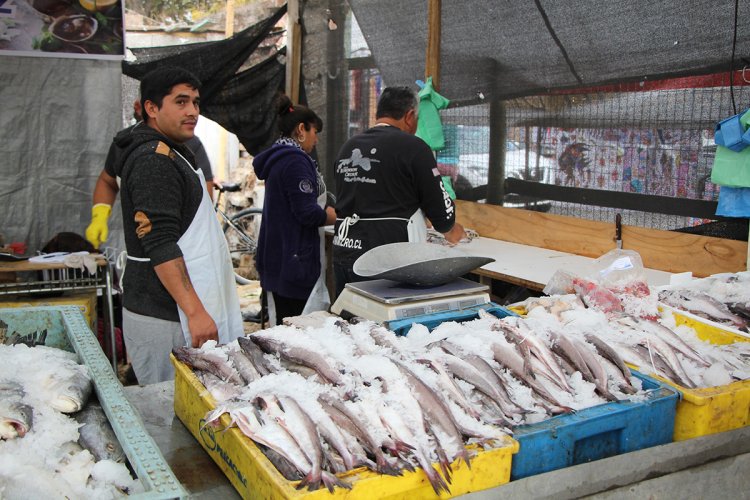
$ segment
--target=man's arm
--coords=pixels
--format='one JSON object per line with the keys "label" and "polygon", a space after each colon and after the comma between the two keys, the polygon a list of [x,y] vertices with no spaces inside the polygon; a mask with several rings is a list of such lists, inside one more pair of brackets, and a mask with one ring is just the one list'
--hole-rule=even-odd
{"label": "man's arm", "polygon": [[97,180],[93,194],[93,204],[107,204],[111,206],[114,204],[117,195],[119,191],[119,187],[115,178],[110,175],[103,169]]}
{"label": "man's arm", "polygon": [[422,208],[426,215],[433,225],[434,229],[442,233],[448,242],[455,245],[466,235],[463,226],[456,221],[456,207],[454,202],[450,197],[443,183],[436,164],[434,156],[427,146],[420,144],[420,148],[416,152],[414,173],[416,181],[416,188],[422,201]]}
{"label": "man's arm", "polygon": [[159,279],[180,308],[186,315],[188,319],[188,328],[191,335],[193,347],[200,347],[208,340],[218,341],[218,330],[214,321],[205,309],[193,287],[183,258],[181,257],[153,266]]}
{"label": "man's arm", "polygon": [[211,201],[213,202],[214,200],[213,194],[214,188],[215,183],[211,180],[207,180],[206,183],[206,188],[208,192]]}

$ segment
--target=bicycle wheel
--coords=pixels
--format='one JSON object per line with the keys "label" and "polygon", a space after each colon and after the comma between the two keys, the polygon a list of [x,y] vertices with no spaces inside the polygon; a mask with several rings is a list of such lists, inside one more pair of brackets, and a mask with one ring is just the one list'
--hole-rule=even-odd
{"label": "bicycle wheel", "polygon": [[[254,271],[254,262],[253,257],[257,248],[257,240],[259,233],[262,214],[262,209],[258,208],[247,208],[233,215],[229,220],[224,223],[223,228],[232,260],[236,273],[246,278],[256,279]],[[237,272],[240,269],[246,269],[251,268],[253,272]]]}

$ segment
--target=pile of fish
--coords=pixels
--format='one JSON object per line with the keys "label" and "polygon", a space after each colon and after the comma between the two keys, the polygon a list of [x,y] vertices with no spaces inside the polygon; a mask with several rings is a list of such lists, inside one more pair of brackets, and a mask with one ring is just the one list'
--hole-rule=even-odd
{"label": "pile of fish", "polygon": [[736,329],[745,332],[750,332],[750,272],[746,272],[717,274],[706,278],[693,280],[686,284],[666,287],[659,292],[659,300],[670,306]]}
{"label": "pile of fish", "polygon": [[[177,358],[191,367],[218,404],[206,417],[207,424],[220,425],[220,416],[229,414],[230,422],[255,441],[288,480],[300,480],[297,488],[351,487],[336,474],[362,466],[392,476],[421,466],[436,493],[449,490],[453,460],[460,459],[469,464],[474,448],[466,445],[476,443],[486,447],[499,446],[514,427],[611,401],[646,399],[639,379],[633,377],[618,354],[593,338],[578,339],[561,331],[536,331],[521,317],[499,319],[488,315],[465,323],[446,322],[431,332],[423,325],[414,325],[406,337],[399,337],[383,327],[366,320],[348,322],[332,317],[311,322],[302,317],[296,325],[280,326],[261,331],[222,347],[210,342],[200,349],[182,348],[172,351]],[[438,463],[441,474],[430,464]]]}
{"label": "pile of fish", "polygon": [[610,306],[603,307],[600,303],[586,302],[579,296],[571,294],[527,299],[524,305],[527,311],[526,321],[538,329],[552,332],[563,331],[570,337],[605,344],[627,363],[638,367],[639,371],[648,374],[656,374],[682,387],[690,389],[723,386],[733,382],[750,378],[750,342],[739,342],[727,345],[717,345],[700,339],[692,328],[685,326],[677,326],[670,312],[666,311],[656,318],[649,317],[638,317],[623,313],[615,314]]}
{"label": "pile of fish", "polygon": [[0,345],[0,498],[115,498],[143,490],[142,485],[132,477],[125,462],[125,455],[101,407],[89,399],[92,391],[92,383],[85,367],[79,364],[75,354],[58,349],[42,346],[30,347],[24,344]]}

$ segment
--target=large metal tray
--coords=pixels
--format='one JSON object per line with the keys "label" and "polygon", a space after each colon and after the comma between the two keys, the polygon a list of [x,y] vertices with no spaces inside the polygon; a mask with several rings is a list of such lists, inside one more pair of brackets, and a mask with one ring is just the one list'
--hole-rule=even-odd
{"label": "large metal tray", "polygon": [[442,246],[430,243],[416,243],[400,242],[380,246],[370,250],[358,258],[353,267],[353,271],[360,276],[372,279],[387,279],[406,284],[421,286],[435,286],[444,284],[490,262],[494,262],[494,258],[467,255],[454,248]]}

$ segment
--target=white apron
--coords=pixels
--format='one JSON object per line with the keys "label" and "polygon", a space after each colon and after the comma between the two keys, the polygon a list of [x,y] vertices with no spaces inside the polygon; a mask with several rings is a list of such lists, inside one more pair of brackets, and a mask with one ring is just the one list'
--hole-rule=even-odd
{"label": "white apron", "polygon": [[426,221],[422,210],[418,209],[411,217],[408,221],[407,225],[408,241],[420,243],[427,241],[427,230]]}
{"label": "white apron", "polygon": [[427,230],[426,221],[422,209],[417,209],[413,215],[408,219],[397,217],[367,218],[360,218],[357,214],[341,219],[337,219],[342,221],[338,229],[337,236],[342,241],[347,239],[349,227],[361,221],[373,221],[396,220],[401,220],[407,222],[407,230],[408,242],[418,242],[416,243],[426,242],[427,238]]}
{"label": "white apron", "polygon": [[[330,296],[326,284],[326,267],[325,242],[325,230],[323,225],[318,229],[320,244],[320,274],[304,307],[302,315],[309,314],[316,311],[327,311],[330,306]],[[324,191],[317,199],[318,204],[321,208],[325,208],[326,198],[326,194]]]}
{"label": "white apron", "polygon": [[[226,344],[244,335],[243,322],[236,290],[233,270],[230,256],[225,238],[217,219],[217,216],[205,186],[205,176],[199,168],[195,173],[200,178],[203,194],[200,205],[189,227],[177,242],[181,250],[192,285],[206,310],[217,325],[220,344]],[[192,346],[192,338],[189,331],[187,317],[183,311],[178,307],[180,319],[187,346]]]}

